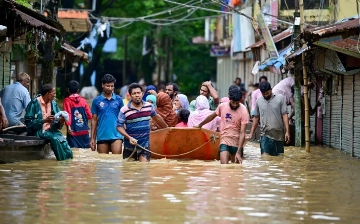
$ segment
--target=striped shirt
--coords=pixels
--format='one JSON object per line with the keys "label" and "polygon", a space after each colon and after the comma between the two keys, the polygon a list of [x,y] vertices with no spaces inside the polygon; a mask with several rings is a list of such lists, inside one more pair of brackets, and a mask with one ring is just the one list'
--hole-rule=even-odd
{"label": "striped shirt", "polygon": [[[136,139],[137,139],[139,145],[143,147],[149,147],[150,127],[150,121],[151,117],[156,115],[153,105],[147,102],[142,101],[142,108],[139,110],[135,108],[131,107],[131,100],[128,104],[121,108],[118,116],[117,127],[125,127],[126,131],[128,135]],[[124,140],[124,148],[134,148],[134,145],[131,145],[128,139],[126,137]]]}

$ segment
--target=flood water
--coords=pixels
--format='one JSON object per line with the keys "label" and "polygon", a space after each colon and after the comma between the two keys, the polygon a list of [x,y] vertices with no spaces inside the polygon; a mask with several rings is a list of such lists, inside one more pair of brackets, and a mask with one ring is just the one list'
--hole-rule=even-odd
{"label": "flood water", "polygon": [[54,159],[6,164],[0,165],[0,223],[358,223],[360,219],[360,161],[333,149],[313,147],[310,154],[297,148],[286,148],[284,156],[274,157],[261,157],[257,143],[248,143],[245,149],[246,158],[242,164],[220,165],[218,161],[180,161],[164,159],[154,160],[147,164],[123,161],[119,155],[102,155],[84,149],[74,150],[74,160],[58,162]]}

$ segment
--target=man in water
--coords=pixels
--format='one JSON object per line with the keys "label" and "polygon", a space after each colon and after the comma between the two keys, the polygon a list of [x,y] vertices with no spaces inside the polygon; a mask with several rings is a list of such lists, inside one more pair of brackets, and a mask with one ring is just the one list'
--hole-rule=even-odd
{"label": "man in water", "polygon": [[170,97],[173,102],[174,102],[175,98],[179,91],[178,85],[175,83],[171,82],[167,84],[165,90],[165,91]]}
{"label": "man in water", "polygon": [[[26,109],[25,118],[25,123],[28,129],[28,133],[49,141],[51,148],[54,152],[55,156],[58,161],[73,158],[73,154],[68,143],[63,135],[60,131],[64,124],[67,118],[64,117],[64,112],[60,110],[54,99],[56,94],[54,86],[51,84],[45,84],[41,90],[41,95],[37,95],[29,104]],[[57,116],[59,116],[57,120]]]}
{"label": "man in water", "polygon": [[122,154],[122,148],[123,138],[116,129],[116,122],[118,114],[120,110],[123,106],[123,102],[122,98],[114,93],[114,87],[116,80],[112,75],[106,74],[102,79],[102,83],[103,93],[99,96],[94,99],[92,104],[91,111],[93,115],[91,126],[91,135],[90,146],[93,151],[97,150],[100,153],[104,153],[109,154],[110,150],[114,154]]}
{"label": "man in water", "polygon": [[[157,124],[163,128],[167,127],[166,123],[163,120],[155,111],[154,106],[148,102],[142,101],[143,94],[141,85],[134,83],[128,86],[128,90],[131,97],[131,101],[121,109],[118,116],[117,127],[118,132],[125,137],[123,154],[123,158],[125,159],[131,156],[136,160],[140,162],[148,162],[151,156],[149,140],[150,134],[150,121],[151,117]],[[136,150],[133,154],[136,144],[148,150],[141,149],[139,146]]]}
{"label": "man in water", "polygon": [[[219,99],[217,91],[216,91],[211,82],[212,81],[205,81],[207,82],[203,82],[200,89],[200,95],[202,95],[206,97],[208,99],[210,107],[210,110],[216,110],[217,106],[219,103]],[[189,110],[191,111],[195,111],[195,106],[196,100],[192,100],[189,106]]]}
{"label": "man in water", "polygon": [[242,93],[240,89],[237,85],[233,85],[229,87],[229,91],[228,93],[230,101],[229,103],[224,103],[220,104],[214,113],[209,115],[205,120],[200,123],[197,127],[201,128],[202,126],[211,121],[216,117],[219,116],[221,117],[221,131],[220,146],[219,151],[221,164],[228,164],[231,156],[232,162],[242,162],[242,147],[244,143],[246,126],[249,122],[249,115],[247,110],[245,106],[240,103],[242,97]]}
{"label": "man in water", "polygon": [[[257,98],[254,114],[254,118],[252,126],[251,131],[248,137],[251,138],[255,131],[258,125],[260,118],[261,120],[261,127],[260,125],[261,137],[260,142],[261,154],[265,154],[269,155],[276,156],[280,153],[284,153],[284,141],[289,144],[290,140],[290,136],[288,116],[288,112],[286,102],[282,94],[276,94],[272,93],[271,85],[267,82],[262,82],[258,85],[263,97]],[[283,135],[285,130],[285,136]]]}

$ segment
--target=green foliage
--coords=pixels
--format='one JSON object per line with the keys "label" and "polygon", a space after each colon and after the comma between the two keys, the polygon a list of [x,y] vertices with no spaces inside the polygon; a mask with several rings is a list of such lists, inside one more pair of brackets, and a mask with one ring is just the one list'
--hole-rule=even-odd
{"label": "green foliage", "polygon": [[15,0],[16,3],[17,1],[17,3],[26,7],[31,8],[31,6],[27,0]]}
{"label": "green foliage", "polygon": [[[176,23],[172,25],[159,27],[145,22],[135,22],[128,26],[119,29],[113,28],[111,36],[117,38],[118,44],[116,53],[101,55],[119,60],[123,59],[124,53],[124,36],[127,35],[127,59],[135,62],[140,65],[140,69],[139,73],[143,73],[149,69],[143,66],[149,66],[153,62],[141,63],[143,59],[142,53],[143,36],[153,37],[154,41],[165,37],[171,37],[173,44],[172,48],[173,54],[173,73],[177,75],[178,79],[178,83],[182,92],[186,94],[198,94],[199,88],[201,82],[215,77],[216,69],[216,59],[209,56],[210,46],[198,45],[192,44],[192,38],[198,36],[204,36],[204,23],[205,19]],[[119,1],[105,0],[97,0],[101,2],[97,12],[101,12],[97,16],[132,18],[142,17],[166,10],[174,7],[177,5],[158,0],[144,0],[140,1],[126,0]],[[156,19],[174,17],[171,19],[178,19],[185,16],[189,12],[187,7],[180,10],[152,17],[146,19]],[[214,13],[198,10],[188,18],[193,18],[214,15]],[[167,57],[165,50],[157,48],[158,56]],[[126,24],[126,22],[113,23],[113,27],[120,27]],[[189,2],[187,0],[176,0],[176,2],[183,3]],[[201,7],[211,8],[211,4]],[[148,57],[147,60],[153,60],[153,57]]]}
{"label": "green foliage", "polygon": [[25,59],[26,47],[25,45],[21,44],[13,44],[12,47],[12,52],[11,56],[12,58],[10,59],[16,61],[17,60],[21,61]]}
{"label": "green foliage", "polygon": [[62,95],[62,91],[60,87],[56,87],[56,98],[59,99],[64,99],[64,97]]}

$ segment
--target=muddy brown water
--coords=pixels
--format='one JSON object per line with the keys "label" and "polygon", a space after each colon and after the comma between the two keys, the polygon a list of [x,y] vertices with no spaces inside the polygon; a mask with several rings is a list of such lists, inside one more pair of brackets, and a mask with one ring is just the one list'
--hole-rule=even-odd
{"label": "muddy brown water", "polygon": [[249,142],[245,148],[246,158],[242,165],[234,164],[220,165],[218,161],[181,161],[165,159],[153,160],[147,164],[123,161],[119,155],[102,155],[87,149],[74,149],[74,160],[58,162],[54,159],[6,164],[0,165],[0,223],[360,223],[360,161],[333,149],[316,147],[312,147],[310,155],[301,149],[288,147],[282,157],[261,157],[258,144]]}

